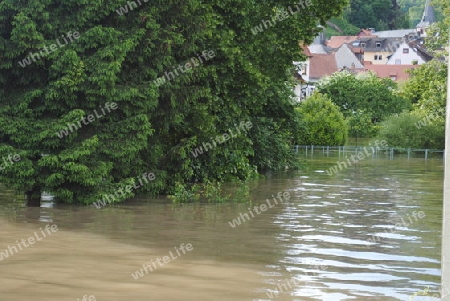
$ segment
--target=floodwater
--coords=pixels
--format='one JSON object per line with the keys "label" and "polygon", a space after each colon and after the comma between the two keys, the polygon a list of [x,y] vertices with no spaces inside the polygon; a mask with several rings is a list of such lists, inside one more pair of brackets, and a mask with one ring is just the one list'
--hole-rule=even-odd
{"label": "floodwater", "polygon": [[[369,158],[330,177],[325,171],[339,161],[337,157],[314,156],[302,171],[267,176],[252,185],[252,205],[269,204],[264,212],[249,214],[249,204],[190,204],[174,205],[165,199],[141,199],[102,208],[46,204],[40,208],[25,208],[10,192],[3,189],[0,199],[0,252],[9,254],[0,261],[0,301],[84,300],[126,301],[157,300],[209,301],[270,300],[409,300],[413,295],[428,289],[428,296],[438,292],[440,279],[443,161],[439,159]],[[18,243],[30,237],[42,238],[19,251]],[[229,222],[241,215],[250,218],[233,228]],[[290,199],[274,202],[278,192],[290,192]],[[439,300],[431,297],[418,296],[414,300]],[[56,225],[57,231],[51,232],[47,225]],[[142,275],[133,274],[141,269]]]}

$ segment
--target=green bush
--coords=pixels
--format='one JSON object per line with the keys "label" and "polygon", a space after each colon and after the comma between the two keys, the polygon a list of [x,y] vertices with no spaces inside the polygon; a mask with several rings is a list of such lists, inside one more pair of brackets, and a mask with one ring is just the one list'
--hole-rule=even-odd
{"label": "green bush", "polygon": [[302,136],[303,141],[299,141],[299,144],[308,145],[328,145],[332,146],[339,145],[344,145],[346,141],[348,132],[348,126],[347,122],[337,106],[325,95],[319,93],[315,93],[310,97],[297,108],[302,117],[302,122],[304,123],[306,130],[306,134]]}
{"label": "green bush", "polygon": [[443,149],[444,147],[445,134],[444,130],[445,126],[443,118],[438,118],[434,119],[420,111],[413,111],[411,112],[404,112],[398,115],[393,115],[381,123],[381,127],[378,138],[387,141],[388,145],[392,147],[411,148],[434,149]]}
{"label": "green bush", "polygon": [[291,139],[291,128],[287,129],[280,126],[281,122],[276,122],[273,118],[261,117],[254,122],[255,125],[250,133],[253,143],[252,148],[255,154],[251,157],[250,162],[252,165],[256,165],[259,173],[263,173],[270,170],[273,171],[281,171],[286,169],[286,167],[293,167],[295,166],[294,162],[295,160],[292,148]]}

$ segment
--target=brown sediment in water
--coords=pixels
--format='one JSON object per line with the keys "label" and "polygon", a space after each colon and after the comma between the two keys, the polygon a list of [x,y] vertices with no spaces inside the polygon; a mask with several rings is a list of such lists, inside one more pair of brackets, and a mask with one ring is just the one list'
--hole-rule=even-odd
{"label": "brown sediment in water", "polygon": [[[152,260],[166,255],[170,250],[164,249],[151,249],[120,243],[95,234],[73,232],[60,229],[58,231],[0,261],[0,284],[0,299],[7,301],[47,301],[51,300],[66,301],[82,300],[84,295],[93,295],[98,300],[131,300],[135,301],[146,300],[252,300],[259,295],[254,290],[262,285],[262,280],[258,273],[257,266],[238,264],[223,263],[212,260],[200,260],[189,255],[195,251],[195,244],[193,250],[136,280],[130,275]],[[46,224],[30,225],[10,224],[0,219],[2,225],[0,229],[0,251],[4,251],[9,246],[17,246],[16,240],[26,239]]]}

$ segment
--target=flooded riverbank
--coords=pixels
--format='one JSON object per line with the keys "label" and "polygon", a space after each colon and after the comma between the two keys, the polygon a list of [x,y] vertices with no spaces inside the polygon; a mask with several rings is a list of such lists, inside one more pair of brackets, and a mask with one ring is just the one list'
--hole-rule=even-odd
{"label": "flooded riverbank", "polygon": [[[57,225],[58,231],[0,261],[2,272],[0,294],[6,301],[39,300],[76,300],[91,295],[100,300],[340,300],[408,300],[414,293],[429,287],[430,294],[437,291],[440,279],[440,249],[442,210],[442,160],[367,159],[330,177],[324,171],[335,164],[338,158],[314,157],[302,171],[269,176],[260,180],[252,191],[253,204],[189,204],[173,205],[167,199],[153,200],[141,199],[99,209],[91,207],[59,205],[37,208],[24,208],[17,202],[11,203],[12,195],[5,191],[0,198],[0,252],[37,233],[48,224]],[[233,227],[228,223],[284,191],[292,196]],[[193,249],[161,265],[164,257],[180,248],[181,244],[191,244]],[[135,280],[131,274],[152,262],[159,267]]]}

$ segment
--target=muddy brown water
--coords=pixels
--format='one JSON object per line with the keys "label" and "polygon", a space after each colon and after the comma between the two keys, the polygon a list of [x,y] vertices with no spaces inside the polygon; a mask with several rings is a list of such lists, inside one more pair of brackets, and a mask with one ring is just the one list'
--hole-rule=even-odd
{"label": "muddy brown water", "polygon": [[[237,300],[409,300],[412,295],[427,288],[431,295],[439,290],[441,237],[443,160],[368,158],[332,177],[325,173],[339,158],[315,156],[302,171],[271,175],[252,184],[252,207],[272,201],[272,207],[251,217],[248,204],[190,204],[174,205],[165,199],[137,199],[118,205],[96,209],[92,207],[56,205],[46,202],[42,208],[27,208],[9,191],[2,188],[0,198],[0,252],[10,252],[0,262],[0,301],[73,301],[91,296],[99,301],[184,300],[232,301]],[[20,241],[36,235],[42,239],[11,254]],[[279,192],[289,192],[291,198],[275,205],[272,198]],[[229,222],[246,212],[251,218],[233,228]],[[148,264],[147,272],[137,279],[131,275]],[[45,230],[46,224],[57,225],[58,231],[48,234]],[[183,252],[179,249],[182,243],[192,245],[192,250]],[[169,261],[160,265],[156,260],[168,255]],[[431,297],[418,296],[414,300],[439,300]],[[170,250],[177,258],[170,258]],[[153,262],[155,270],[148,270]]]}

